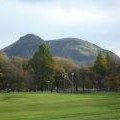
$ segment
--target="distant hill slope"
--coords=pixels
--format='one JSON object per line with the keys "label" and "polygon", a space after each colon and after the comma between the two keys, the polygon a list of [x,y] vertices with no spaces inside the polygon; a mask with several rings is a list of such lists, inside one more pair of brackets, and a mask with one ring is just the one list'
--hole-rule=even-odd
{"label": "distant hill slope", "polygon": [[41,38],[33,34],[28,34],[25,36],[21,37],[18,41],[13,44],[9,46],[2,50],[5,52],[6,52],[9,57],[16,56],[28,58],[32,56],[35,52],[40,44],[43,42],[44,42]]}
{"label": "distant hill slope", "polygon": [[82,39],[70,38],[65,38],[63,39],[55,40],[51,40],[47,42],[51,47],[52,52],[54,56],[58,56],[65,57],[73,59],[76,63],[89,63],[93,61],[93,59],[94,61],[96,57],[98,53],[98,52],[102,50],[101,48],[93,44],[86,41],[80,40]]}
{"label": "distant hill slope", "polygon": [[40,44],[43,44],[41,43],[46,42],[50,46],[52,53],[54,56],[65,57],[71,59],[75,62],[79,64],[80,64],[84,65],[93,63],[94,59],[95,60],[98,53],[98,52],[109,53],[114,59],[118,60],[119,58],[118,56],[111,52],[103,49],[96,45],[86,41],[80,39],[72,38],[65,38],[56,40],[52,40],[46,41],[43,40],[39,37],[33,34],[27,34],[19,39],[18,41],[11,45],[7,47],[2,50],[3,51],[7,53],[9,57],[16,56],[29,58],[33,56],[33,55],[37,50]]}

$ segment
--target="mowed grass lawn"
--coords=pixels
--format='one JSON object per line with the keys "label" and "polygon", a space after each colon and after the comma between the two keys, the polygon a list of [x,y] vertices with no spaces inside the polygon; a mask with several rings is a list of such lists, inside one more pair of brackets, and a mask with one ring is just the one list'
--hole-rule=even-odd
{"label": "mowed grass lawn", "polygon": [[41,94],[43,93],[0,93],[0,120],[120,120],[120,93],[104,93],[76,94],[58,94],[52,93],[54,94],[47,93]]}

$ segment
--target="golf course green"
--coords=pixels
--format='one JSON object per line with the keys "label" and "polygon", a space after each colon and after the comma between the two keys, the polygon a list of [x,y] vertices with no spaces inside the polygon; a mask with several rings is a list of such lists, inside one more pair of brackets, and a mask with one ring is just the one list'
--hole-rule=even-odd
{"label": "golf course green", "polygon": [[0,120],[120,120],[120,93],[98,93],[72,94],[65,94],[59,93],[61,94],[53,93],[26,93],[0,93]]}

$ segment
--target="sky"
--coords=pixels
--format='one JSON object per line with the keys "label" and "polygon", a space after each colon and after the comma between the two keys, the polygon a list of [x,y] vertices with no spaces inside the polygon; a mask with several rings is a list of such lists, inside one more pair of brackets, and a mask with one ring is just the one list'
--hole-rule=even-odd
{"label": "sky", "polygon": [[69,37],[83,39],[98,45],[103,48],[106,49],[110,50],[120,56],[120,0],[0,0],[0,49],[1,49],[17,41],[20,37],[25,35],[29,33],[33,33],[41,37],[42,39],[46,40],[50,40]]}

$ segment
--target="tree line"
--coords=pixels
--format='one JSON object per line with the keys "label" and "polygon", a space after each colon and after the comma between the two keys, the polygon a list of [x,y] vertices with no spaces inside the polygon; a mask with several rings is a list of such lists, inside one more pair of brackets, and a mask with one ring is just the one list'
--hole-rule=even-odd
{"label": "tree line", "polygon": [[43,91],[60,92],[83,92],[102,91],[120,91],[120,63],[115,61],[109,54],[104,54],[100,52],[97,57],[94,63],[94,64],[89,67],[80,67],[77,65],[71,60],[65,58],[55,57],[52,56],[49,46],[45,44],[41,44],[37,52],[35,53],[31,59],[27,59],[16,57],[12,57],[10,60],[5,53],[0,53],[0,92],[30,91],[38,91],[45,92]]}

